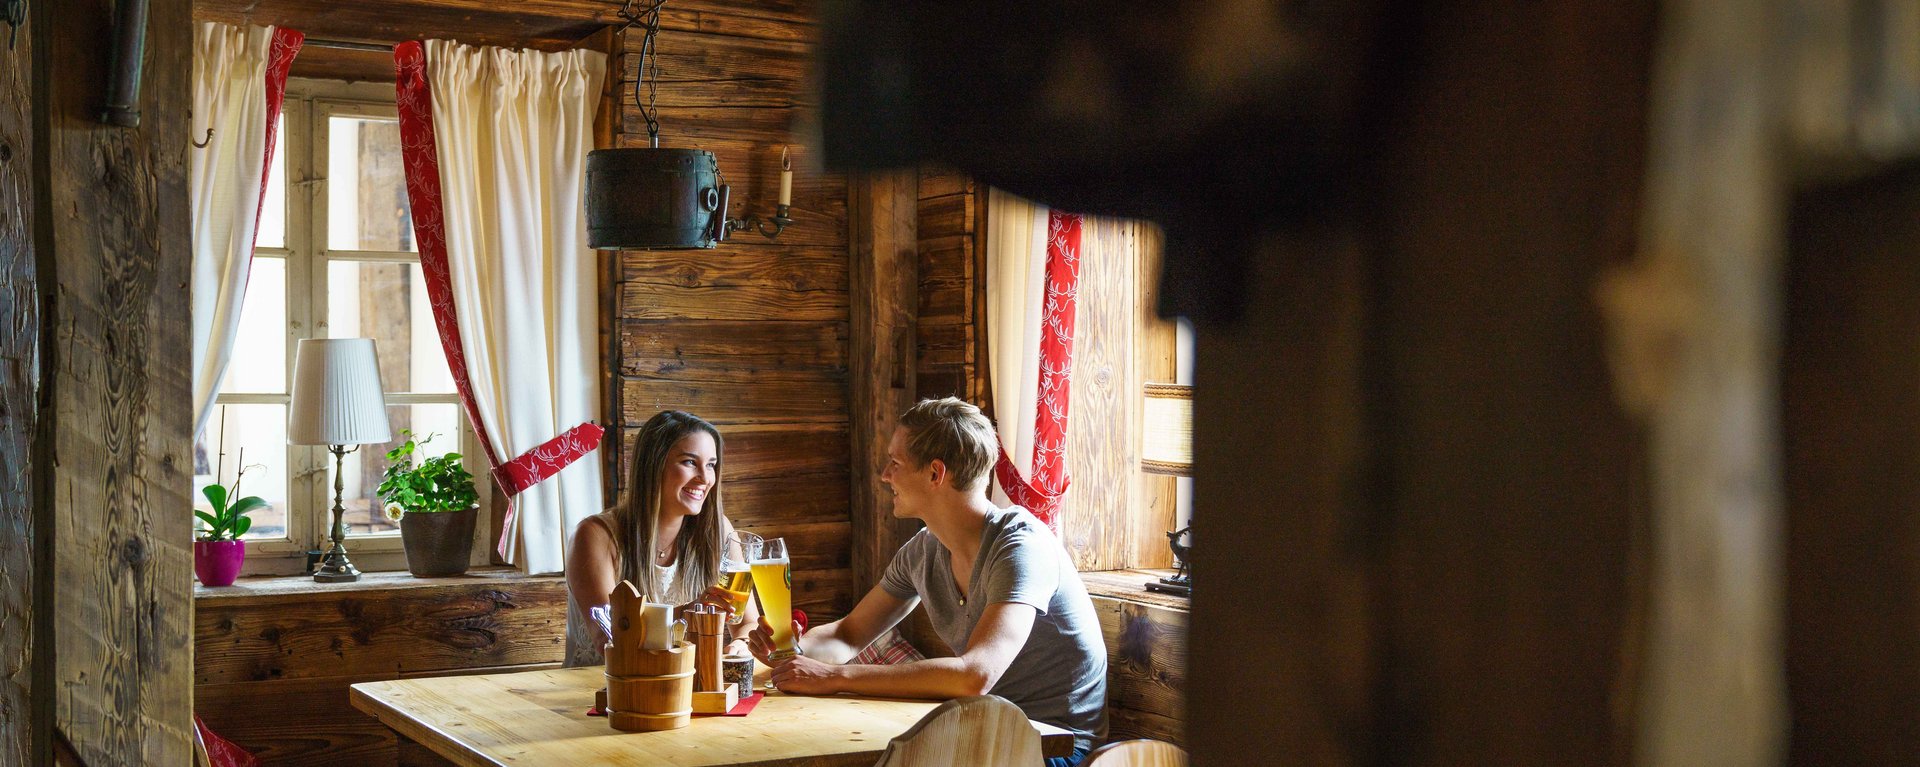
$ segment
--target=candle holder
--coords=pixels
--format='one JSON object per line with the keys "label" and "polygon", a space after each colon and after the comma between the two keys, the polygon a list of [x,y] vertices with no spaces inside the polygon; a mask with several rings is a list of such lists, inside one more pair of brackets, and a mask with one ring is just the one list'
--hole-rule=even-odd
{"label": "candle holder", "polygon": [[755,231],[770,240],[777,238],[792,221],[788,216],[790,205],[782,204],[777,206],[775,215],[770,220],[763,220],[757,216],[750,215],[744,218],[731,218],[727,220],[728,231]]}
{"label": "candle holder", "polygon": [[[789,217],[791,197],[792,175],[789,147],[782,147],[780,189],[775,215],[769,220],[763,220],[756,216],[750,215],[743,218],[726,218],[726,231],[755,231],[770,240],[777,238],[792,221]],[[727,204],[728,188],[722,187],[719,209],[724,214],[728,209]],[[725,240],[724,232],[719,239]]]}

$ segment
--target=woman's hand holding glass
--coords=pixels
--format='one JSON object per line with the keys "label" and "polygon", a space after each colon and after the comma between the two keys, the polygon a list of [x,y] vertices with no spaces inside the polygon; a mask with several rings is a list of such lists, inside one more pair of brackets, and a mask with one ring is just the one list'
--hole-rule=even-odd
{"label": "woman's hand holding glass", "polygon": [[761,537],[751,532],[736,530],[723,540],[721,563],[721,583],[708,589],[702,600],[731,611],[729,623],[737,626],[743,621],[752,591],[752,572],[750,563],[761,556],[764,543]]}

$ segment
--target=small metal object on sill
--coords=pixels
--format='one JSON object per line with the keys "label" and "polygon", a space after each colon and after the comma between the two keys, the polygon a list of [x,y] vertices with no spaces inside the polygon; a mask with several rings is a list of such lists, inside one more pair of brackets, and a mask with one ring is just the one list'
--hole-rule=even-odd
{"label": "small metal object on sill", "polygon": [[309,549],[306,553],[306,562],[304,574],[310,576],[313,574],[324,554],[323,550],[317,549]]}

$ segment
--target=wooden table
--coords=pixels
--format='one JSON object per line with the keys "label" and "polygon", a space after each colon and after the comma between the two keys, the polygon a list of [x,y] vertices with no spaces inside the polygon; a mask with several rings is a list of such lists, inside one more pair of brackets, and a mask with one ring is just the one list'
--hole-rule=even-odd
{"label": "wooden table", "polygon": [[[813,767],[872,766],[891,739],[919,721],[937,702],[834,696],[801,696],[772,692],[746,717],[695,717],[687,728],[658,732],[625,733],[612,729],[605,719],[585,715],[605,680],[599,667],[442,677],[354,684],[351,689],[352,705],[392,728],[401,737],[403,755],[420,753],[408,741],[461,766],[609,764],[696,767],[728,765],[803,765]],[[1035,721],[1047,756],[1067,755],[1072,750],[1071,732]]]}

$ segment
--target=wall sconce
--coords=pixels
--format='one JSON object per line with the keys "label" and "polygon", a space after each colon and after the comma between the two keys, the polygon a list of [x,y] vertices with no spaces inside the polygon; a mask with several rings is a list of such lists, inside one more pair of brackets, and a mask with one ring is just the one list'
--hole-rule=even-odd
{"label": "wall sconce", "polygon": [[775,214],[770,221],[763,221],[756,216],[749,216],[743,219],[728,219],[727,224],[729,231],[756,231],[768,239],[775,239],[792,222],[788,215],[791,205],[792,172],[789,148],[783,145],[781,159],[781,174],[778,200]]}
{"label": "wall sconce", "polygon": [[640,66],[633,93],[648,127],[649,147],[597,149],[587,156],[585,202],[589,247],[603,250],[711,248],[735,231],[756,231],[770,240],[778,237],[790,223],[792,177],[790,152],[783,146],[780,192],[774,216],[768,220],[753,216],[729,218],[730,186],[723,182],[715,155],[700,149],[660,148],[657,97],[658,76],[654,42],[660,27],[660,11],[666,0],[654,0],[636,12],[633,0],[628,0],[618,14],[627,21],[627,28],[643,28]]}

